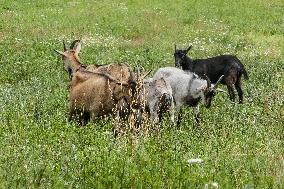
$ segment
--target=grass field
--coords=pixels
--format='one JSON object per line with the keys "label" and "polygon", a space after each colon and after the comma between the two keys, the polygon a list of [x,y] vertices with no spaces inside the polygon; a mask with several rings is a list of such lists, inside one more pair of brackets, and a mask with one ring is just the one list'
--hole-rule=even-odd
{"label": "grass field", "polygon": [[[60,0],[46,1],[39,0],[21,1],[0,0],[0,182],[0,188],[217,188],[284,188],[284,2],[280,0],[238,0],[223,0],[179,1],[163,0],[85,1],[64,1]],[[231,103],[226,93],[216,95],[210,110],[201,106],[201,128],[195,129],[192,108],[185,109],[185,117],[179,130],[172,126],[169,121],[165,121],[149,132],[123,136],[114,141],[111,131],[112,121],[104,120],[88,124],[84,129],[67,122],[68,108],[68,76],[63,67],[61,59],[54,53],[53,49],[62,50],[62,39],[69,41],[82,38],[84,44],[80,57],[85,64],[105,64],[119,62],[127,62],[133,66],[140,64],[147,70],[174,65],[173,51],[175,43],[186,46],[193,43],[193,49],[190,54],[192,58],[203,58],[226,53],[237,55],[245,66],[251,79],[243,82],[245,101],[243,105]],[[200,164],[188,164],[190,158],[200,158],[205,161]]]}

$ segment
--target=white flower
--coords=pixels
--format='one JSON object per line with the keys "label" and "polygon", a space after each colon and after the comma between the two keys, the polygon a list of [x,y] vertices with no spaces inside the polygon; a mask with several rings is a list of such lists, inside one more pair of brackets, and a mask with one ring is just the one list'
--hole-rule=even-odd
{"label": "white flower", "polygon": [[218,183],[217,182],[213,182],[211,183],[212,187],[218,188]]}
{"label": "white flower", "polygon": [[[212,182],[210,184],[212,186],[212,188],[218,188],[218,183],[217,182]],[[209,184],[205,184],[204,189],[208,189],[209,188]],[[210,188],[211,188],[211,187]]]}
{"label": "white flower", "polygon": [[199,158],[194,158],[196,159],[189,159],[188,162],[190,164],[198,164],[203,163],[203,160]]}

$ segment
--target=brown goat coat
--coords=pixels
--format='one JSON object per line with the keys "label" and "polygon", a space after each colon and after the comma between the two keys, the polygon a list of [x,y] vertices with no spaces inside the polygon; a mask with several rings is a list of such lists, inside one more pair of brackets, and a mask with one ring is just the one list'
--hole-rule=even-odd
{"label": "brown goat coat", "polygon": [[[64,52],[56,51],[58,53],[62,55],[65,70],[68,72],[71,79],[70,90],[70,118],[79,113],[89,113],[92,120],[96,117],[115,113],[115,109],[119,109],[126,117],[130,110],[129,105],[131,102],[131,98],[130,87],[134,81],[133,72],[128,64],[93,65],[85,66],[81,63],[78,56],[81,46],[79,41],[75,40],[68,51],[64,43]],[[96,74],[93,75],[89,72],[97,72],[111,76],[118,81],[128,85],[127,87],[124,85],[119,85],[103,76]]]}
{"label": "brown goat coat", "polygon": [[87,67],[87,70],[93,72],[98,72],[105,73],[110,75],[120,82],[127,83],[133,82],[134,80],[134,75],[129,65],[125,64],[108,64],[110,65],[106,65],[98,66],[92,65]]}
{"label": "brown goat coat", "polygon": [[79,113],[89,113],[92,121],[96,118],[102,116],[115,113],[117,109],[117,105],[119,101],[124,100],[127,102],[130,102],[129,96],[129,88],[126,86],[120,85],[108,78],[102,75],[88,72],[81,71],[77,71],[73,76],[71,81],[69,101],[70,103],[70,117],[75,116]]}

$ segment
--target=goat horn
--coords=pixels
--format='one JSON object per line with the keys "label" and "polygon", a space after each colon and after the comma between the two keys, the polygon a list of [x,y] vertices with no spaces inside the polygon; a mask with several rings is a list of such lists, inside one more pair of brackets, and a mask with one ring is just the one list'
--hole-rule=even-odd
{"label": "goat horn", "polygon": [[175,46],[175,51],[177,51],[177,47],[178,48],[176,43]]}
{"label": "goat horn", "polygon": [[71,43],[70,48],[71,49],[73,49],[75,47],[76,43],[80,42],[80,40],[75,40]]}
{"label": "goat horn", "polygon": [[207,75],[205,73],[204,76],[206,78],[207,84],[207,88],[210,88],[211,86],[211,82]]}
{"label": "goat horn", "polygon": [[215,90],[223,78],[224,76],[223,74],[218,80],[215,85],[214,88]]}
{"label": "goat horn", "polygon": [[63,42],[64,51],[68,50],[67,49],[64,39]]}
{"label": "goat horn", "polygon": [[186,53],[187,54],[192,47],[192,45],[191,45],[187,48]]}
{"label": "goat horn", "polygon": [[67,56],[62,52],[54,49],[55,52],[63,56]]}

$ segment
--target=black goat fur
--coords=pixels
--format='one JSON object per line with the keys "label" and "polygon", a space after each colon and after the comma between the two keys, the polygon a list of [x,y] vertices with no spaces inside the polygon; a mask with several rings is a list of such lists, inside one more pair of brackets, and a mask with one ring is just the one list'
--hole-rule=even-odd
{"label": "black goat fur", "polygon": [[233,87],[234,85],[236,89],[239,97],[239,103],[243,103],[243,92],[241,88],[241,76],[243,75],[246,80],[248,79],[248,74],[244,66],[241,62],[236,56],[232,55],[222,55],[209,58],[205,59],[191,59],[187,54],[189,50],[193,47],[191,45],[188,49],[182,50],[175,48],[175,54],[174,52],[175,62],[175,66],[180,67],[184,70],[187,70],[195,73],[201,77],[201,78],[206,79],[206,75],[212,83],[216,83],[223,74],[224,76],[220,83],[221,83],[227,86],[230,98],[233,101],[235,101],[235,93]]}

